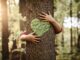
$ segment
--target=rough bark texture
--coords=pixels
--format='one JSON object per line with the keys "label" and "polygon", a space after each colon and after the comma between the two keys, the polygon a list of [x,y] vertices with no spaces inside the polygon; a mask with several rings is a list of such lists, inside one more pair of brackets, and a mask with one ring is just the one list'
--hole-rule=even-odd
{"label": "rough bark texture", "polygon": [[[49,31],[44,34],[41,38],[41,42],[36,44],[35,44],[28,42],[27,41],[26,52],[26,60],[55,60],[56,56],[55,58],[55,45],[54,47],[55,43],[54,45],[55,41],[54,43],[55,35],[52,27]],[[26,26],[25,24],[28,33],[32,32],[30,25],[32,19],[37,18],[38,18],[38,15],[37,14],[42,11],[46,12],[46,14],[49,10],[53,15],[53,0],[20,0],[20,11],[22,14],[22,15],[27,17],[27,19]],[[24,29],[23,22],[21,22],[21,30],[23,30]]]}

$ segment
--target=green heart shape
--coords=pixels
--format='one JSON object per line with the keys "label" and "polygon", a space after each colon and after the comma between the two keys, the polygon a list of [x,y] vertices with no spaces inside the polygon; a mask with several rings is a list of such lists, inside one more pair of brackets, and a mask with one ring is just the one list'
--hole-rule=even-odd
{"label": "green heart shape", "polygon": [[40,20],[36,18],[32,20],[31,25],[31,29],[39,36],[41,36],[51,28],[51,26],[49,22],[45,22]]}

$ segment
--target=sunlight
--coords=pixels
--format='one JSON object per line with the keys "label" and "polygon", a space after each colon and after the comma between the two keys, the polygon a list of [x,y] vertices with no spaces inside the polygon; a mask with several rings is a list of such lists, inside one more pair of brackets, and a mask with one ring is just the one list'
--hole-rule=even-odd
{"label": "sunlight", "polygon": [[71,17],[73,18],[69,17],[65,17],[64,20],[63,26],[66,28],[79,27],[80,29],[80,21],[77,20],[80,20],[76,17]]}
{"label": "sunlight", "polygon": [[15,0],[16,4],[19,4],[19,0]]}
{"label": "sunlight", "polygon": [[1,3],[0,5],[0,18],[1,16]]}
{"label": "sunlight", "polygon": [[1,19],[1,3],[0,5],[0,21]]}

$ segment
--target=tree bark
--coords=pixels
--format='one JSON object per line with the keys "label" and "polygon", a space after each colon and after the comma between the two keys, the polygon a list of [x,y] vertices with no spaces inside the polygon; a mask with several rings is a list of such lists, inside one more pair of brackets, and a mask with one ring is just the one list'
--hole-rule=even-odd
{"label": "tree bark", "polygon": [[1,0],[2,13],[1,11],[2,15],[2,60],[9,60],[9,56],[8,45],[8,38],[9,34],[8,27],[8,22],[7,9],[7,0]]}
{"label": "tree bark", "polygon": [[[56,60],[55,51],[55,36],[53,28],[52,27],[49,31],[44,34],[41,38],[41,42],[36,44],[35,44],[28,42],[27,41],[26,52],[26,60]],[[28,33],[31,33],[32,31],[30,26],[32,19],[37,18],[38,18],[38,13],[42,12],[42,11],[47,13],[49,10],[53,15],[53,0],[20,0],[20,11],[22,14],[22,15],[27,17],[26,21],[27,19],[26,24],[27,25],[23,26],[23,22],[21,22],[21,30],[24,30],[24,27],[26,26],[26,29]]]}

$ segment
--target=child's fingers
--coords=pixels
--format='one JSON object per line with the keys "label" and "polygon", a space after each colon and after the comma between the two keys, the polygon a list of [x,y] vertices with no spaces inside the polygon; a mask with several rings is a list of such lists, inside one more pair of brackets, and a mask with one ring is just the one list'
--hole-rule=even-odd
{"label": "child's fingers", "polygon": [[35,38],[41,38],[39,36],[35,35],[34,34]]}
{"label": "child's fingers", "polygon": [[44,12],[40,12],[42,13],[41,14],[46,15],[48,14]]}
{"label": "child's fingers", "polygon": [[32,42],[35,44],[40,42],[41,41],[35,40]]}
{"label": "child's fingers", "polygon": [[48,11],[48,14],[51,15],[50,11]]}
{"label": "child's fingers", "polygon": [[35,38],[35,40],[40,40],[40,38]]}
{"label": "child's fingers", "polygon": [[41,17],[38,18],[44,22],[50,22],[46,19],[47,18]]}
{"label": "child's fingers", "polygon": [[38,14],[39,16],[44,17],[46,15],[40,14]]}
{"label": "child's fingers", "polygon": [[30,33],[30,34],[34,35],[36,33],[34,32]]}
{"label": "child's fingers", "polygon": [[41,41],[36,41],[36,43],[39,43]]}
{"label": "child's fingers", "polygon": [[47,19],[45,17],[41,17],[40,15],[39,19],[43,20]]}

